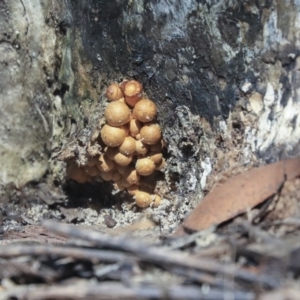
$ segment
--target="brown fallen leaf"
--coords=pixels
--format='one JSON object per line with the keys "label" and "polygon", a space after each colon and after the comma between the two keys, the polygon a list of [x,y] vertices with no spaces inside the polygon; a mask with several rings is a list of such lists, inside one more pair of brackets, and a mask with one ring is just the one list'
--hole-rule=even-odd
{"label": "brown fallen leaf", "polygon": [[[252,169],[229,179],[223,184],[216,187],[205,197],[183,222],[183,228],[194,231],[205,229],[213,225],[217,225],[251,209],[265,200],[269,197],[275,194],[285,181],[293,179],[300,175],[300,158],[294,158],[285,160],[261,167]],[[175,235],[182,233],[182,228],[179,227]]]}

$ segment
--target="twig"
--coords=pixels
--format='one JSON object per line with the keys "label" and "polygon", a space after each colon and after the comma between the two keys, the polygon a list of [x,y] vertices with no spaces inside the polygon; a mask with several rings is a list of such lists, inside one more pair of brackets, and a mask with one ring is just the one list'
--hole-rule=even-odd
{"label": "twig", "polygon": [[120,269],[121,265],[117,263],[118,264],[114,264],[106,266],[96,267],[94,268],[95,272],[95,276],[98,278],[102,277],[106,275],[111,272],[116,271]]}
{"label": "twig", "polygon": [[25,300],[29,299],[34,300],[92,300],[96,299],[101,300],[147,300],[162,299],[185,300],[197,300],[201,299],[214,300],[223,300],[226,293],[231,299],[242,300],[254,300],[254,294],[250,292],[236,291],[212,290],[205,291],[198,287],[189,286],[150,286],[126,287],[120,283],[105,282],[107,283],[93,284],[87,284],[79,283],[68,286],[55,285],[50,287],[46,286],[13,287],[13,290],[0,294],[0,300],[15,298],[19,300]]}
{"label": "twig", "polygon": [[287,219],[273,221],[273,222],[264,223],[259,226],[263,228],[267,227],[279,225],[293,225],[297,227],[300,226],[300,220],[296,218],[285,218]]}
{"label": "twig", "polygon": [[181,237],[173,238],[168,241],[169,240],[165,241],[168,243],[169,241],[169,245],[166,247],[163,248],[166,249],[173,250],[181,248],[190,244],[196,241],[200,238],[204,238],[208,236],[214,232],[216,228],[217,227],[213,226],[209,228],[209,229],[193,233],[189,235],[185,235]]}
{"label": "twig", "polygon": [[38,266],[39,264],[31,262],[24,260],[5,260],[0,258],[0,279],[7,278],[11,278],[22,277],[23,281],[22,282],[26,281],[26,279],[31,278],[42,278],[45,282],[49,282],[56,278],[57,278],[57,272],[46,267],[41,270]]}
{"label": "twig", "polygon": [[[117,269],[120,267],[119,263],[137,260],[133,256],[119,251],[89,249],[66,246],[56,246],[50,245],[46,246],[42,245],[33,245],[19,244],[12,246],[12,245],[1,247],[0,245],[0,258],[12,258],[22,256],[45,256],[45,255],[71,258],[76,259],[83,259],[95,263],[99,262],[104,263],[116,263],[113,265],[106,266],[99,269],[95,268],[95,274],[98,278],[105,275],[106,273]],[[219,281],[216,281],[214,276],[208,275],[195,270],[189,270],[177,268],[175,273],[200,283],[206,283],[218,287],[224,287]],[[172,267],[168,268],[172,271]]]}
{"label": "twig", "polygon": [[276,238],[271,236],[268,232],[261,230],[259,227],[252,224],[246,221],[239,221],[238,226],[238,230],[241,231],[241,230],[249,235],[254,238],[259,239],[263,241],[268,244],[272,244],[280,246],[282,245],[282,241]]}
{"label": "twig", "polygon": [[204,283],[216,288],[222,289],[226,288],[227,289],[229,288],[224,281],[217,277],[217,276],[197,271],[198,270],[193,270],[184,268],[174,267],[170,267],[169,270],[178,275],[187,278],[193,282],[196,282],[202,284]]}
{"label": "twig", "polygon": [[279,282],[268,276],[254,274],[238,268],[234,265],[226,265],[215,262],[217,261],[206,259],[200,259],[177,251],[168,251],[149,246],[135,240],[131,239],[117,238],[104,235],[98,232],[81,229],[72,225],[62,224],[58,224],[52,221],[48,221],[43,224],[49,229],[59,234],[71,237],[76,237],[90,242],[99,247],[104,247],[129,252],[133,254],[143,261],[150,262],[164,267],[175,266],[213,273],[236,278],[247,282],[265,285],[269,287],[277,287]]}
{"label": "twig", "polygon": [[0,246],[0,257],[5,258],[9,258],[26,255],[56,255],[62,257],[70,257],[76,259],[97,260],[103,262],[109,263],[114,262],[119,262],[131,259],[134,257],[128,255],[121,252],[109,250],[99,250],[80,248],[72,247],[68,247],[48,245],[47,246],[41,245],[26,245],[22,244],[18,245]]}

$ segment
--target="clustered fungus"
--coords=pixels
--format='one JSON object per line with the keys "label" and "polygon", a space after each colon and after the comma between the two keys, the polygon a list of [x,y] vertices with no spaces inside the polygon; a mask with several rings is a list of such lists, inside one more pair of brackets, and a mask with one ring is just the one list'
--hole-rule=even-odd
{"label": "clustered fungus", "polygon": [[93,177],[99,176],[105,181],[112,181],[116,189],[121,191],[126,190],[128,194],[133,196],[137,205],[142,208],[159,206],[161,200],[160,196],[149,193],[149,189],[145,189],[142,183],[145,178],[164,168],[165,162],[162,152],[164,145],[162,138],[161,128],[157,122],[157,107],[154,102],[147,98],[143,92],[142,86],[138,81],[132,80],[126,80],[119,84],[114,82],[107,88],[106,95],[110,101],[106,108],[104,113],[105,123],[100,132],[101,140],[103,147],[102,154],[98,156],[92,157],[84,167],[74,167],[74,165],[69,165],[67,171],[69,177],[80,183],[88,181]]}

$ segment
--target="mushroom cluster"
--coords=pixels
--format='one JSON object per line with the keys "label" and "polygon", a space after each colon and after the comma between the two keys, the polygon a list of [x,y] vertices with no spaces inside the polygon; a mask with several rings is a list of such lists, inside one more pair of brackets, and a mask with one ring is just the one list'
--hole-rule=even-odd
{"label": "mushroom cluster", "polygon": [[141,183],[144,177],[151,175],[157,170],[161,170],[165,165],[165,161],[162,154],[163,143],[160,125],[156,122],[157,112],[157,108],[154,102],[147,98],[143,93],[142,86],[138,81],[132,80],[126,80],[119,84],[114,82],[107,88],[106,95],[110,102],[107,106],[104,114],[106,122],[102,128],[100,133],[104,148],[103,154],[89,161],[90,165],[72,170],[72,166],[69,167],[68,173],[71,178],[81,183],[87,181],[90,177],[99,176],[106,181],[112,181],[116,189],[121,190],[126,190],[130,195],[134,196],[135,201],[138,206],[144,208],[152,205],[157,208],[161,200],[160,196],[149,193],[143,190]]}

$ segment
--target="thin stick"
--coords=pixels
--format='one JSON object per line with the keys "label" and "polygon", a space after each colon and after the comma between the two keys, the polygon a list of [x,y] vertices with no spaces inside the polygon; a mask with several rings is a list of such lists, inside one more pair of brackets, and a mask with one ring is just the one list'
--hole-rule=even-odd
{"label": "thin stick", "polygon": [[104,235],[98,232],[81,229],[72,225],[60,224],[50,221],[46,221],[44,224],[48,229],[56,233],[71,237],[74,237],[85,240],[99,247],[104,247],[129,252],[133,254],[143,261],[154,263],[163,266],[176,266],[214,273],[220,274],[231,277],[234,276],[238,279],[248,282],[260,284],[272,287],[277,287],[279,282],[268,276],[254,274],[238,268],[234,265],[226,265],[218,263],[213,260],[197,258],[177,251],[168,251],[149,246],[133,239],[116,238],[114,237]]}
{"label": "thin stick", "polygon": [[99,250],[80,248],[72,247],[68,247],[48,245],[47,246],[41,245],[26,245],[22,244],[20,245],[12,245],[0,247],[0,257],[5,258],[9,258],[26,255],[56,255],[62,257],[70,257],[75,259],[79,259],[96,260],[107,263],[124,261],[129,259],[133,259],[133,257],[123,253],[119,251],[105,250]]}
{"label": "thin stick", "polygon": [[84,284],[81,282],[68,286],[55,285],[50,287],[48,286],[32,286],[24,288],[25,287],[14,287],[12,291],[0,294],[0,300],[4,299],[15,298],[21,300],[25,300],[29,299],[34,300],[86,300],[91,300],[95,299],[104,300],[144,300],[152,299],[195,300],[201,299],[214,300],[223,300],[226,293],[231,299],[248,300],[254,300],[254,294],[250,292],[237,291],[211,290],[206,291],[198,287],[190,286],[152,286],[126,287],[120,283],[111,283],[109,282],[97,284]]}

